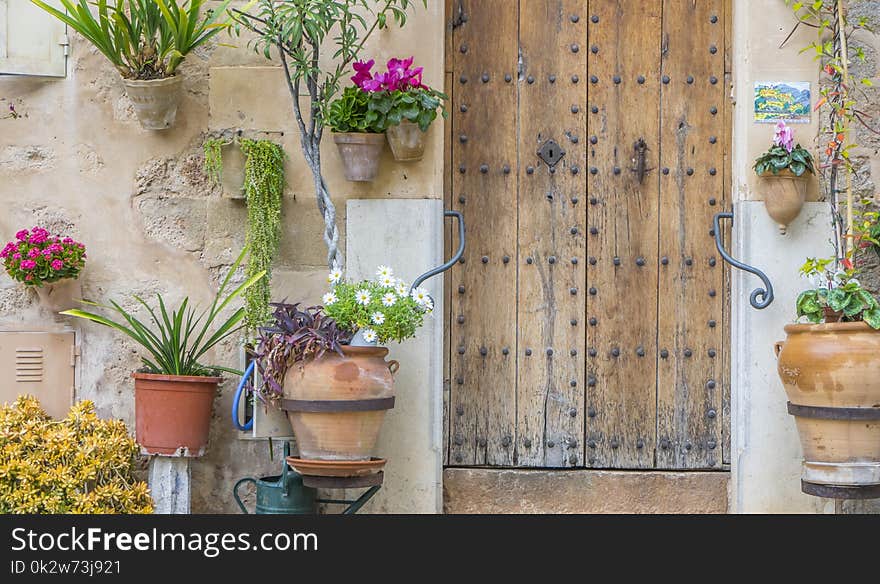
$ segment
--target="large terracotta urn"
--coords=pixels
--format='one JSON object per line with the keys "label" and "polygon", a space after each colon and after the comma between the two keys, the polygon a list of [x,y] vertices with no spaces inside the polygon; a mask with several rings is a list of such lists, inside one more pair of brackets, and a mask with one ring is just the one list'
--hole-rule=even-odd
{"label": "large terracotta urn", "polygon": [[806,197],[808,177],[806,173],[798,177],[787,169],[783,169],[777,174],[760,174],[762,181],[765,207],[769,215],[777,224],[781,235],[786,234],[788,225],[797,218],[801,211]]}
{"label": "large terracotta urn", "polygon": [[389,349],[382,347],[363,347],[343,346],[343,355],[329,351],[321,358],[292,367],[286,374],[283,389],[282,408],[286,411],[295,435],[301,459],[352,461],[370,460],[386,413],[394,405],[393,376],[399,366],[397,360],[385,361]]}
{"label": "large terracotta urn", "polygon": [[786,340],[776,344],[778,371],[788,397],[788,410],[795,418],[804,455],[802,480],[805,492],[816,492],[812,485],[823,485],[857,489],[880,486],[880,333],[862,322],[799,324],[785,326]]}

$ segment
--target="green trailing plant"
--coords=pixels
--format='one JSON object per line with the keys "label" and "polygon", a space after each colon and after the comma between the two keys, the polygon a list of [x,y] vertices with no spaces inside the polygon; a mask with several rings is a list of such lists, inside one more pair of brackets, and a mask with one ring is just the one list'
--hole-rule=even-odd
{"label": "green trailing plant", "polygon": [[[269,59],[276,57],[280,60],[288,87],[296,122],[299,129],[302,153],[312,173],[318,208],[324,219],[323,238],[328,248],[327,261],[331,268],[340,268],[343,263],[339,245],[339,231],[336,219],[336,211],[323,175],[320,147],[330,104],[339,92],[340,82],[360,55],[366,42],[376,30],[384,29],[392,19],[400,28],[406,24],[408,8],[418,3],[427,8],[427,0],[256,0],[242,11],[234,8],[229,11],[237,25],[230,30],[238,33],[242,27],[256,35],[250,46]],[[300,100],[305,97],[305,108]],[[324,52],[331,52],[330,59]]]}
{"label": "green trailing plant", "polygon": [[169,311],[161,294],[156,295],[159,308],[153,308],[138,296],[132,296],[140,306],[145,309],[151,321],[144,322],[112,300],[109,306],[87,301],[83,303],[116,312],[123,319],[119,322],[94,313],[76,309],[68,310],[60,313],[89,320],[112,328],[127,335],[140,345],[148,354],[140,356],[146,373],[186,376],[210,376],[222,371],[242,375],[240,371],[216,365],[203,365],[200,360],[216,345],[242,329],[240,324],[245,317],[245,309],[240,307],[224,320],[215,324],[223,311],[236,298],[265,277],[265,271],[252,275],[223,298],[230,283],[231,277],[242,263],[247,247],[239,255],[222,282],[209,308],[199,312],[190,305],[189,298],[185,298],[177,308]]}
{"label": "green trailing plant", "polygon": [[267,140],[252,140],[243,138],[238,141],[245,158],[244,192],[247,205],[247,221],[246,244],[250,251],[245,274],[249,279],[260,272],[267,275],[245,292],[246,311],[245,321],[247,334],[252,335],[258,327],[266,323],[272,314],[269,307],[271,293],[270,284],[272,264],[277,254],[280,240],[281,210],[284,186],[284,152],[281,146]]}
{"label": "green trailing plant", "polygon": [[124,78],[144,80],[159,79],[173,76],[186,55],[230,25],[229,20],[221,21],[231,0],[225,0],[215,7],[202,12],[206,0],[104,0],[60,0],[63,11],[40,0],[30,0],[37,6],[63,22],[93,44],[114,66]]}
{"label": "green trailing plant", "polygon": [[223,165],[222,158],[222,148],[232,143],[231,141],[221,138],[212,138],[205,139],[203,144],[204,158],[203,171],[216,185],[220,185],[222,180]]}

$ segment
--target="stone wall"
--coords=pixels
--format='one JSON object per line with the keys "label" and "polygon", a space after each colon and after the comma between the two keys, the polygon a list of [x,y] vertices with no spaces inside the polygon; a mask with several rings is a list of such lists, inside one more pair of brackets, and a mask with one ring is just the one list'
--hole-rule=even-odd
{"label": "stone wall", "polygon": [[[321,240],[321,225],[307,169],[303,163],[281,69],[246,47],[246,40],[234,41],[238,48],[209,45],[188,56],[180,71],[184,78],[184,96],[174,129],[158,132],[141,130],[117,73],[86,41],[73,35],[66,79],[0,77],[0,198],[5,210],[0,216],[0,238],[12,239],[17,229],[39,225],[85,242],[89,257],[82,279],[85,297],[95,300],[115,299],[132,308],[131,294],[147,297],[159,291],[175,303],[187,295],[199,303],[209,302],[221,278],[243,245],[246,210],[243,202],[227,199],[203,174],[201,144],[210,131],[239,130],[280,140],[288,155],[282,243],[273,278],[273,295],[279,299],[317,301],[325,288],[325,249]],[[49,330],[76,327],[81,351],[76,399],[93,399],[101,416],[123,419],[133,430],[134,419],[132,371],[139,367],[138,348],[124,337],[97,325],[57,321],[39,309],[34,295],[3,275],[0,279],[0,329]],[[209,453],[192,465],[193,512],[238,512],[231,497],[232,484],[241,477],[276,474],[280,464],[280,444],[270,460],[267,441],[242,440],[232,427],[229,413],[236,380],[226,379],[215,402]],[[429,151],[424,163],[402,166],[386,158],[382,175],[373,185],[354,185],[341,179],[334,147],[328,135],[325,154],[327,176],[344,230],[346,199],[374,196],[442,198],[442,124],[432,129]],[[363,52],[381,64],[390,57],[415,55],[418,64],[426,67],[426,83],[443,86],[443,4],[431,2],[428,10],[419,10],[404,30],[391,29],[376,34]],[[231,366],[240,365],[236,341],[217,350],[211,361]],[[18,116],[3,116],[12,104]]]}

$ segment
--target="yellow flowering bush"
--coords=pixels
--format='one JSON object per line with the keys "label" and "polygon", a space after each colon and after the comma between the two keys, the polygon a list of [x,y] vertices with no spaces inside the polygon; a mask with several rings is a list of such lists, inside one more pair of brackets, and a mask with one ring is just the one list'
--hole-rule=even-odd
{"label": "yellow flowering bush", "polygon": [[20,396],[13,405],[0,407],[0,513],[130,513],[152,513],[153,505],[146,483],[134,480],[134,465],[137,447],[122,420],[100,420],[95,413],[93,403],[85,400],[73,406],[64,420],[52,420],[33,396]]}

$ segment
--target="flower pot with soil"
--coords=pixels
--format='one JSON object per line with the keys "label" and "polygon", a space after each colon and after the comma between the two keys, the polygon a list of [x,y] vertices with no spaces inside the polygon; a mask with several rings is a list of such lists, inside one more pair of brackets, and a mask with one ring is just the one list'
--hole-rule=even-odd
{"label": "flower pot with soil", "polygon": [[812,155],[798,144],[794,144],[792,130],[781,121],[777,124],[771,148],[757,160],[754,166],[755,171],[762,179],[765,206],[770,217],[778,224],[780,233],[784,235],[787,231],[788,225],[797,218],[803,206],[806,197],[808,176],[814,173]]}
{"label": "flower pot with soil", "polygon": [[222,372],[242,373],[217,365],[203,365],[202,360],[213,347],[242,330],[246,309],[240,306],[221,322],[219,316],[231,302],[265,276],[265,272],[256,273],[226,295],[232,274],[236,272],[246,253],[246,247],[230,268],[209,308],[205,310],[196,310],[185,297],[177,308],[168,309],[162,295],[157,294],[157,306],[151,306],[139,297],[134,298],[144,314],[140,318],[114,302],[107,306],[90,303],[113,311],[123,318],[119,322],[100,315],[76,309],[65,311],[61,314],[83,318],[112,328],[127,335],[144,348],[145,354],[141,357],[143,368],[133,374],[135,385],[136,438],[144,454],[196,457],[204,454],[207,448],[213,401]]}
{"label": "flower pot with soil", "polygon": [[[334,288],[323,297],[323,306],[301,309],[298,304],[275,303],[274,324],[261,330],[261,338],[254,355],[264,382],[262,398],[276,404],[287,412],[303,459],[342,461],[369,461],[373,455],[386,412],[394,406],[394,374],[400,365],[394,360],[387,361],[388,349],[377,345],[391,340],[402,341],[413,336],[434,303],[423,289],[410,290],[405,283],[393,277],[391,269],[381,265],[375,280],[344,284],[340,270],[331,271],[329,279]],[[367,346],[354,346],[350,341],[357,331]]]}
{"label": "flower pot with soil", "polygon": [[54,236],[41,226],[18,231],[13,241],[8,242],[0,252],[7,274],[15,280],[21,282],[26,286],[34,289],[42,306],[53,313],[75,307],[81,296],[81,287],[78,278],[85,264],[86,255],[85,246],[69,237]]}
{"label": "flower pot with soil", "polygon": [[384,134],[368,133],[333,133],[333,139],[337,147],[342,164],[344,173],[346,179],[353,182],[369,182],[374,180],[378,174],[383,150],[385,145],[386,139]]}
{"label": "flower pot with soil", "polygon": [[202,9],[207,0],[167,0],[163,3],[153,1],[123,0],[113,3],[103,0],[92,2],[85,0],[60,0],[63,11],[41,0],[32,0],[35,4],[64,23],[94,45],[118,70],[142,127],[148,130],[163,130],[171,127],[174,123],[181,92],[182,79],[175,71],[187,54],[229,26],[226,8],[231,0],[225,0],[202,15]]}

